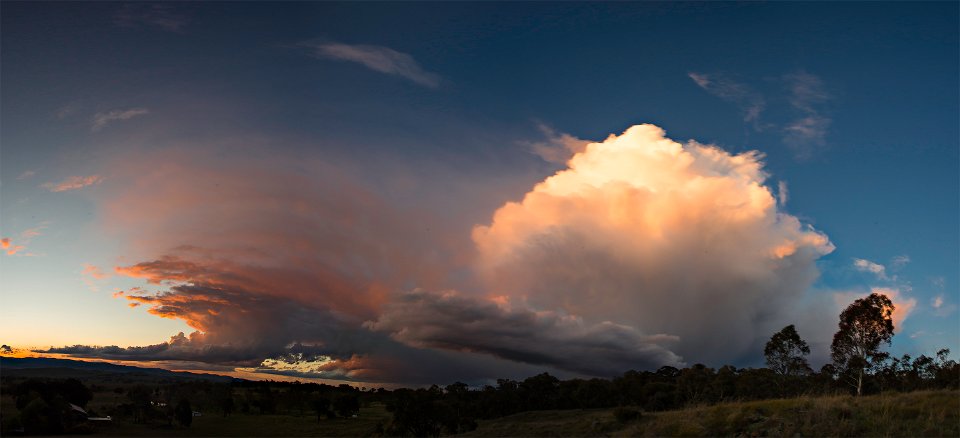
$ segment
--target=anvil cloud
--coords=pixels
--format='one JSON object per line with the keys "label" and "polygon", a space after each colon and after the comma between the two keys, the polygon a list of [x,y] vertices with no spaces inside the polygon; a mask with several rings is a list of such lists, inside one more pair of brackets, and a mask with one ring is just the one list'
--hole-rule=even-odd
{"label": "anvil cloud", "polygon": [[177,149],[127,156],[104,183],[103,223],[127,241],[133,262],[114,267],[115,274],[144,280],[143,286],[118,295],[158,316],[183,320],[198,332],[160,345],[134,349],[69,347],[58,352],[115,358],[200,361],[250,367],[279,374],[374,381],[419,381],[431,377],[402,363],[431,361],[461,365],[481,357],[491,366],[467,373],[476,378],[492,378],[507,370],[544,368],[577,374],[609,376],[630,369],[684,364],[693,361],[734,361],[751,352],[760,337],[791,321],[791,311],[818,275],[814,261],[833,249],[827,237],[778,209],[758,152],[731,154],[713,146],[674,142],[656,125],[638,125],[617,136],[575,150],[566,167],[536,184],[519,202],[505,202],[485,224],[474,224],[472,235],[453,235],[463,224],[442,226],[426,234],[420,225],[432,219],[429,211],[401,206],[363,178],[328,161],[274,157],[244,159]]}

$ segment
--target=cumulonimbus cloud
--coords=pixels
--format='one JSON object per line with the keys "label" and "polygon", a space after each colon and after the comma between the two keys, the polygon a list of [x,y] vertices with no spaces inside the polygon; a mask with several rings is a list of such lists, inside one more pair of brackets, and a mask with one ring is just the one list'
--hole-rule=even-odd
{"label": "cumulonimbus cloud", "polygon": [[359,63],[371,69],[382,73],[400,76],[421,85],[432,88],[436,88],[440,85],[441,79],[437,74],[424,70],[411,55],[397,51],[387,47],[371,45],[353,45],[331,42],[323,43],[307,43],[316,56],[353,62]]}
{"label": "cumulonimbus cloud", "polygon": [[479,266],[492,293],[510,296],[537,309],[560,309],[589,323],[607,321],[635,328],[643,333],[667,333],[681,338],[674,352],[706,361],[727,361],[747,352],[758,338],[786,320],[785,309],[802,296],[818,274],[814,261],[834,249],[827,237],[777,209],[776,199],[766,185],[760,155],[752,151],[734,156],[718,148],[693,142],[683,145],[665,137],[660,127],[641,124],[599,143],[593,143],[570,160],[569,167],[537,184],[520,202],[511,202],[498,209],[489,226],[478,226],[472,235],[480,253]]}
{"label": "cumulonimbus cloud", "polygon": [[[833,249],[827,238],[779,208],[758,152],[731,154],[713,146],[672,141],[658,127],[640,124],[602,142],[576,147],[564,168],[535,185],[520,201],[503,204],[485,225],[451,227],[424,210],[406,208],[359,178],[377,175],[352,172],[323,160],[210,155],[192,150],[162,150],[125,156],[100,189],[103,226],[127,244],[126,263],[114,268],[117,275],[141,279],[145,285],[115,295],[154,315],[186,321],[197,333],[148,350],[92,349],[81,354],[197,361],[235,365],[275,374],[375,381],[426,381],[453,363],[475,377],[505,376],[504,370],[552,369],[582,375],[609,375],[633,368],[650,368],[693,361],[721,363],[756,354],[757,341],[794,320],[791,310],[817,276],[815,260]],[[403,365],[411,360],[436,363],[427,373]]]}

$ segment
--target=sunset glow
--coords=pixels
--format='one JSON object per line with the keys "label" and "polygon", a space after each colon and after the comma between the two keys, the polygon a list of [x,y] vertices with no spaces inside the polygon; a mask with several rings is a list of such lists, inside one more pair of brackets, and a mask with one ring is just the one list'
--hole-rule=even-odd
{"label": "sunset glow", "polygon": [[4,357],[51,357],[264,379],[394,387],[464,382],[474,387],[519,376],[605,377],[666,366],[762,366],[764,342],[789,323],[809,344],[813,369],[830,362],[830,344],[843,308],[874,292],[894,302],[892,355],[929,353],[945,346],[960,354],[960,156],[957,4],[856,4],[518,3],[180,3],[148,4],[4,2],[2,18],[2,132],[0,136],[0,331]]}

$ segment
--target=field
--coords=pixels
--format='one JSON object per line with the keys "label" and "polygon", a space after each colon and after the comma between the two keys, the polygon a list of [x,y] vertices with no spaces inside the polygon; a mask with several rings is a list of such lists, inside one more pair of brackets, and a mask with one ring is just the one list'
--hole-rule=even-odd
{"label": "field", "polygon": [[[380,436],[391,427],[392,414],[386,410],[385,402],[397,403],[399,393],[362,392],[356,389],[259,382],[219,383],[169,375],[138,372],[117,373],[111,370],[65,370],[57,369],[5,369],[0,403],[5,425],[19,416],[10,389],[28,378],[62,378],[70,376],[80,377],[93,392],[86,409],[94,415],[114,415],[114,422],[94,424],[93,434],[107,436]],[[800,397],[694,406],[672,411],[642,412],[638,407],[529,411],[494,419],[478,421],[478,428],[462,435],[475,437],[506,436],[726,436],[744,437],[779,436],[960,436],[960,390],[926,390],[903,393],[891,392],[863,397],[841,396]],[[129,412],[122,414],[121,406],[130,404],[135,388],[147,388],[154,400],[189,398],[194,410],[202,412],[188,427],[178,425],[172,416],[159,415],[146,422],[135,423]],[[356,417],[317,418],[310,401],[319,396],[334,401],[339,395],[348,394],[358,397],[361,409]],[[439,406],[461,406],[437,404],[443,399],[432,397],[412,410],[437,415]],[[234,406],[226,417],[216,400],[225,390],[231,395]],[[476,406],[482,405],[483,399],[476,399]],[[408,401],[413,394],[406,389]],[[431,394],[423,391],[418,398]]]}
{"label": "field", "polygon": [[378,425],[388,423],[390,415],[381,404],[368,407],[363,407],[357,418],[348,418],[322,419],[318,422],[316,416],[270,415],[251,415],[237,414],[226,417],[219,415],[208,415],[194,418],[190,428],[175,426],[148,426],[123,422],[99,428],[96,435],[111,436],[165,436],[188,437],[211,436],[264,436],[268,437],[345,436],[357,437],[370,436],[376,432]]}
{"label": "field", "polygon": [[903,394],[894,393],[862,397],[843,396],[784,399],[722,404],[667,412],[643,413],[640,419],[622,422],[617,420],[612,409],[590,410],[539,411],[522,413],[498,419],[480,422],[479,429],[463,435],[474,437],[526,436],[547,437],[572,436],[739,436],[749,437],[770,436],[935,436],[960,437],[960,391],[924,391]]}

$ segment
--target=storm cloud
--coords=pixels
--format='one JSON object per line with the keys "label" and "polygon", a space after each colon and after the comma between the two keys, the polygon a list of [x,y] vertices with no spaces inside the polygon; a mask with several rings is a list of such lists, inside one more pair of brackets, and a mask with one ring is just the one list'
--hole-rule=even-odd
{"label": "storm cloud", "polygon": [[654,125],[639,125],[599,143],[593,143],[570,160],[569,167],[537,184],[520,202],[507,203],[495,213],[490,225],[476,227],[472,236],[480,252],[478,265],[490,292],[538,309],[556,309],[582,318],[588,324],[608,321],[647,333],[666,333],[681,338],[674,352],[699,361],[731,361],[748,352],[758,339],[789,320],[791,306],[801,298],[818,275],[814,261],[834,249],[827,237],[780,210],[766,179],[759,153],[749,152],[733,155],[716,147],[691,142],[683,145],[665,137],[664,131]]}
{"label": "storm cloud", "polygon": [[[657,126],[639,125],[604,141],[571,148],[566,167],[536,184],[517,202],[505,202],[485,221],[462,224],[462,217],[395,201],[377,181],[377,172],[358,172],[324,159],[205,152],[177,149],[136,153],[103,182],[101,209],[105,226],[127,244],[126,262],[114,267],[115,276],[141,279],[143,285],[115,295],[159,317],[183,320],[196,332],[146,347],[66,347],[48,352],[117,359],[193,361],[240,367],[248,371],[288,376],[375,382],[430,382],[438,378],[486,379],[548,371],[567,375],[610,376],[624,371],[695,362],[730,362],[752,353],[757,341],[792,320],[793,310],[818,275],[815,260],[833,249],[827,237],[783,212],[767,182],[760,153],[730,154],[715,146],[674,142]],[[433,191],[458,185],[432,184]]]}

